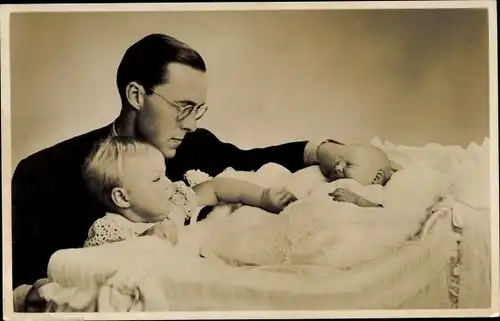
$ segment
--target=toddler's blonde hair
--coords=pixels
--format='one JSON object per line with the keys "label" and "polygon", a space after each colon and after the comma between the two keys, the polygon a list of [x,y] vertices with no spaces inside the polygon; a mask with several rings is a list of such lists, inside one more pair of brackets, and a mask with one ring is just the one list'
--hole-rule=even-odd
{"label": "toddler's blonde hair", "polygon": [[111,192],[113,188],[122,186],[122,170],[124,161],[128,158],[145,155],[152,152],[156,152],[161,153],[158,149],[143,139],[125,136],[111,136],[97,143],[92,151],[84,161],[82,173],[86,188],[108,207],[114,208],[115,206],[111,198]]}

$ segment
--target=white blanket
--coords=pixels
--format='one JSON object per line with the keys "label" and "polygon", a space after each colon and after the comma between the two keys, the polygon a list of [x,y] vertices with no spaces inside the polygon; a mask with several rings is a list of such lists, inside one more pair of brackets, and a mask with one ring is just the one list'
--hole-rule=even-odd
{"label": "white blanket", "polygon": [[[300,197],[298,201],[290,205],[278,215],[271,214],[257,208],[243,206],[233,211],[227,210],[226,217],[215,219],[211,226],[212,233],[205,234],[202,240],[202,254],[206,257],[219,258],[231,264],[240,265],[297,264],[326,264],[345,269],[357,264],[376,258],[411,238],[426,218],[428,208],[434,205],[439,199],[447,196],[450,183],[440,171],[425,166],[411,166],[395,174],[388,186],[363,186],[351,180],[341,180],[325,184],[318,167],[314,166],[292,174],[284,175],[285,169],[275,164],[269,164],[257,173],[247,174],[248,180],[253,174],[253,181],[258,182],[267,177],[268,185],[286,185]],[[367,198],[383,198],[384,208],[362,208],[350,203],[334,202],[328,193],[340,187],[347,188]],[[244,178],[242,172],[225,172],[225,176]]]}
{"label": "white blanket", "polygon": [[[120,310],[122,306],[132,310],[167,310],[172,306],[178,309],[184,307],[218,307],[245,308],[243,301],[235,297],[235,302],[230,302],[232,289],[245,287],[251,296],[253,284],[259,283],[260,288],[297,294],[305,291],[323,293],[337,289],[348,280],[341,277],[341,272],[360,263],[379,257],[405,243],[406,237],[417,230],[425,212],[420,210],[425,208],[444,192],[464,204],[460,211],[465,217],[466,231],[474,231],[464,243],[472,254],[468,256],[469,283],[481,284],[468,293],[470,306],[474,306],[477,291],[485,292],[485,270],[489,267],[483,262],[478,271],[476,264],[479,258],[484,260],[489,247],[489,241],[486,236],[489,198],[480,198],[489,187],[487,171],[480,171],[478,167],[485,164],[485,145],[458,153],[455,158],[451,157],[451,151],[442,146],[444,156],[440,158],[427,151],[428,147],[412,149],[409,153],[402,147],[382,145],[393,159],[404,165],[427,166],[426,175],[416,175],[410,171],[394,180],[394,190],[401,195],[392,203],[397,210],[361,209],[351,204],[336,203],[324,196],[326,191],[330,192],[335,183],[323,184],[322,177],[314,167],[292,175],[269,165],[262,170],[274,175],[261,176],[248,173],[224,173],[258,180],[266,178],[261,184],[278,184],[288,186],[300,199],[284,213],[283,217],[246,207],[236,209],[221,205],[206,219],[183,230],[179,246],[175,248],[155,238],[141,238],[91,249],[76,249],[56,252],[49,263],[49,276],[60,289],[45,296],[61,304],[60,310],[95,311],[96,298],[100,298],[100,310]],[[245,273],[217,260],[201,259],[196,256],[200,244],[209,244],[203,249],[208,256],[219,257],[236,264],[254,260],[258,262],[281,262],[297,268],[308,266],[307,271],[313,271],[315,266],[335,266],[339,277],[332,275],[322,288],[321,275],[313,279],[307,276],[297,278],[249,270]],[[283,250],[277,247],[281,256],[261,250],[275,241],[272,237],[284,234],[294,243]],[[210,283],[216,287],[223,283],[228,293],[223,294],[191,295],[192,291],[208,291]],[[379,307],[378,303],[351,301],[348,306]],[[431,248],[426,251],[447,253],[448,245],[443,244],[435,251]],[[182,290],[184,294],[171,294],[170,301],[163,294]],[[405,187],[402,181],[412,178],[414,185]],[[206,243],[207,239],[213,237],[212,231],[220,231],[219,236]],[[409,267],[423,260],[412,256],[416,263],[405,262]],[[472,172],[465,179],[462,171],[467,168]],[[187,302],[188,297],[206,301]],[[354,289],[354,285],[345,283],[345,289]],[[225,299],[210,303],[210,297]],[[398,296],[389,300],[397,306]],[[486,209],[482,211],[471,210],[472,206]],[[307,307],[314,307],[314,295]],[[115,301],[117,290],[122,300]],[[369,277],[361,272],[356,278]],[[425,269],[419,275],[431,275]],[[281,232],[275,234],[277,227],[283,227]],[[390,265],[384,263],[380,273]],[[337,297],[338,306],[345,304]],[[161,282],[161,291],[154,286]],[[414,202],[411,208],[403,205]],[[269,238],[254,237],[265,234]],[[174,303],[171,297],[180,297]],[[269,220],[273,220],[272,224],[263,224]],[[389,270],[387,279],[393,278]],[[436,171],[445,175],[435,176]],[[487,294],[481,298],[482,305]],[[369,300],[377,298],[373,294]],[[263,306],[261,302],[253,306]],[[273,296],[276,300],[282,296]]]}
{"label": "white blanket", "polygon": [[[244,206],[237,209],[222,206],[214,211],[214,219],[203,227],[198,226],[198,236],[204,255],[221,258],[228,263],[236,265],[255,264],[309,264],[327,263],[343,269],[380,256],[403,242],[412,236],[426,217],[426,211],[442,198],[454,199],[473,209],[487,211],[489,207],[489,140],[485,140],[481,147],[472,143],[467,150],[458,147],[433,144],[418,148],[394,145],[390,143],[383,144],[374,139],[372,144],[383,149],[392,160],[402,165],[404,169],[394,174],[386,187],[376,186],[363,187],[351,180],[341,180],[331,183],[326,183],[318,168],[314,166],[292,174],[277,164],[268,164],[256,173],[226,172],[222,175],[248,180],[264,186],[285,185],[300,199],[278,216],[267,213],[259,209]],[[369,199],[373,197],[383,199],[384,209],[372,208],[360,208],[351,204],[333,202],[327,194],[339,187],[348,188]],[[483,227],[490,218],[481,212],[470,211],[482,216],[469,219]]]}

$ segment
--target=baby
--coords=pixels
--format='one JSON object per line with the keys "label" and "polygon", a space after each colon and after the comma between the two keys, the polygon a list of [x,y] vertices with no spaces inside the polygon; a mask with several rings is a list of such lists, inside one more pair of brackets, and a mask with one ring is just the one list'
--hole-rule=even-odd
{"label": "baby", "polygon": [[[337,145],[336,158],[332,167],[326,169],[322,167],[322,172],[327,176],[329,181],[336,181],[342,179],[351,179],[363,186],[367,186],[364,190],[367,191],[376,189],[368,187],[370,185],[385,186],[392,176],[392,174],[401,168],[400,166],[389,159],[385,152],[375,146],[367,144],[353,144],[349,145]],[[339,187],[329,194],[334,200],[342,202],[349,202],[362,207],[382,207],[382,203],[371,198],[369,199],[355,193],[348,188]]]}
{"label": "baby", "polygon": [[88,187],[110,211],[105,216],[96,220],[90,229],[84,247],[95,246],[106,243],[119,241],[138,236],[149,235],[156,235],[168,240],[175,244],[177,240],[177,228],[184,225],[185,220],[201,207],[226,203],[237,203],[261,208],[269,212],[278,213],[291,202],[297,199],[284,188],[279,187],[266,189],[251,183],[231,178],[216,178],[190,188],[181,181],[172,183],[165,175],[165,159],[159,150],[143,140],[130,137],[111,137],[100,143],[87,159],[84,165],[83,172],[84,179]]}
{"label": "baby", "polygon": [[[357,253],[362,251],[349,243],[358,241],[357,236],[371,229],[371,224],[379,224],[373,227],[377,232],[386,230],[379,223],[393,218],[394,198],[398,199],[401,195],[397,193],[392,183],[398,182],[399,174],[392,175],[401,167],[391,162],[385,152],[374,146],[365,144],[343,145],[339,150],[338,157],[331,169],[332,174],[325,178],[324,171],[317,166],[312,166],[293,173],[288,173],[288,178],[278,180],[278,184],[287,186],[300,200],[291,204],[278,215],[259,214],[254,208],[242,207],[220,221],[213,230],[201,243],[200,251],[204,257],[222,260],[231,265],[256,265],[307,264],[314,262],[322,262],[326,249],[333,251],[327,259],[331,263],[342,265],[343,250],[348,248]],[[269,172],[274,171],[276,176],[285,176],[287,171],[279,165],[275,164],[264,172],[259,171],[254,175],[272,177]],[[335,204],[331,200],[351,203],[361,207],[374,207],[365,210]],[[395,239],[400,234],[394,233],[383,240]],[[385,206],[388,210],[380,211]]]}

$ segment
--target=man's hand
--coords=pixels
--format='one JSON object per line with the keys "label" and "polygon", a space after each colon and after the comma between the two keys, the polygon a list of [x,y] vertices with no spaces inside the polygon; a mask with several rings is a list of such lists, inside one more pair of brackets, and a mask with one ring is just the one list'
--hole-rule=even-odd
{"label": "man's hand", "polygon": [[275,188],[268,188],[263,191],[261,198],[261,206],[268,211],[275,213],[279,213],[288,205],[298,199],[290,192],[286,188],[282,187],[277,187]]}
{"label": "man's hand", "polygon": [[337,189],[330,193],[329,192],[329,196],[332,196],[333,200],[340,202],[346,202],[351,203],[357,205],[360,198],[357,194],[353,192],[348,189],[341,188],[337,188]]}
{"label": "man's hand", "polygon": [[164,219],[163,221],[155,225],[147,230],[141,234],[141,236],[152,235],[156,236],[162,239],[170,241],[172,244],[176,244],[178,239],[177,238],[178,231],[173,221],[168,219]]}
{"label": "man's hand", "polygon": [[41,292],[41,288],[46,285],[50,283],[50,279],[44,278],[36,281],[28,292],[25,298],[24,305],[24,312],[47,312],[49,304],[48,303],[43,296]]}

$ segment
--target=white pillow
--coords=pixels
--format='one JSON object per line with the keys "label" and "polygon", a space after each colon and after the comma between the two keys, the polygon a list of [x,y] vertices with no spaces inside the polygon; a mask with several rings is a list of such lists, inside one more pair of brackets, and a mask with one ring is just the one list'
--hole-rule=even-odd
{"label": "white pillow", "polygon": [[442,197],[446,196],[451,185],[451,181],[450,177],[430,164],[420,163],[416,163],[405,167],[405,168],[393,174],[390,180],[384,188],[384,207],[394,209],[422,211],[432,206]]}
{"label": "white pillow", "polygon": [[310,195],[311,191],[327,182],[327,180],[321,172],[319,166],[309,166],[290,175],[283,181],[284,186],[286,186],[290,192],[300,199]]}
{"label": "white pillow", "polygon": [[283,181],[292,173],[287,169],[279,164],[273,163],[269,163],[264,165],[255,172],[253,171],[238,171],[231,168],[228,168],[215,177],[224,177],[237,179],[252,183],[260,186],[265,188],[284,184]]}

